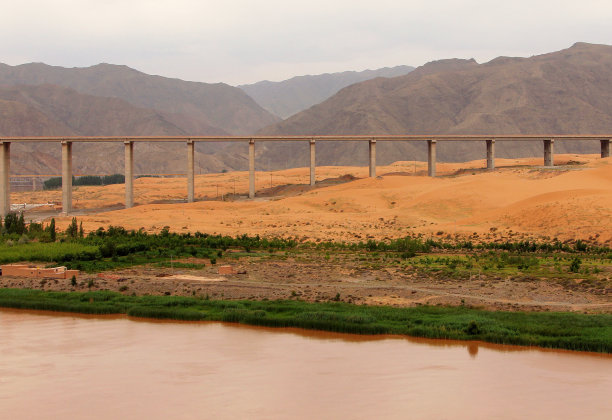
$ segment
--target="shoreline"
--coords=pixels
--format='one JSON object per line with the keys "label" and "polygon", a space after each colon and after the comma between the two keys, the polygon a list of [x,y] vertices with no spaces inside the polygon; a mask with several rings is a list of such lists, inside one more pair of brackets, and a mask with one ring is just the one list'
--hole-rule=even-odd
{"label": "shoreline", "polygon": [[517,352],[534,351],[548,353],[569,354],[573,355],[612,359],[612,353],[593,352],[531,346],[504,344],[499,344],[478,340],[435,339],[420,337],[391,334],[368,335],[364,334],[356,334],[306,329],[295,327],[269,327],[220,321],[191,321],[153,318],[137,317],[124,314],[111,314],[105,315],[87,314],[75,312],[65,312],[46,310],[22,309],[0,306],[0,312],[19,313],[38,316],[46,316],[69,317],[84,319],[111,320],[124,320],[135,322],[170,324],[190,324],[197,325],[216,324],[230,328],[251,329],[259,331],[292,334],[302,337],[320,339],[327,339],[351,342],[366,342],[388,340],[406,340],[412,343],[421,344],[436,347],[464,347],[471,353],[473,348],[482,348],[502,352]]}
{"label": "shoreline", "polygon": [[311,303],[295,300],[258,301],[244,300],[208,300],[199,298],[167,296],[129,296],[107,291],[81,292],[48,292],[30,289],[0,289],[0,307],[5,308],[31,310],[43,310],[47,312],[94,315],[118,315],[149,320],[195,321],[209,321],[274,328],[298,328],[303,331],[322,331],[381,337],[405,337],[452,340],[464,343],[484,342],[489,344],[518,346],[525,349],[530,348],[564,350],[608,355],[612,353],[612,314],[579,314],[563,312],[530,313],[520,312],[487,311],[475,308],[438,306],[425,306],[414,308],[399,308],[384,306],[357,305],[346,303]]}

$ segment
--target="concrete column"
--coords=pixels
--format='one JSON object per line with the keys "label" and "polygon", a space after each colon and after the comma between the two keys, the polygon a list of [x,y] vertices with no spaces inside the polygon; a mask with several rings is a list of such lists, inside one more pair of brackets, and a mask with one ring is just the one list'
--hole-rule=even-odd
{"label": "concrete column", "polygon": [[316,177],[315,175],[316,159],[315,140],[310,140],[310,185],[313,186],[315,185]]}
{"label": "concrete column", "polygon": [[610,140],[608,139],[606,140],[601,140],[601,157],[604,158],[610,157]]}
{"label": "concrete column", "polygon": [[490,170],[494,170],[495,168],[495,141],[496,140],[492,139],[486,141],[487,159],[487,169]]}
{"label": "concrete column", "polygon": [[437,176],[436,175],[436,145],[437,141],[435,140],[428,140],[428,176],[433,177]]}
{"label": "concrete column", "polygon": [[187,179],[188,201],[189,203],[194,202],[194,143],[192,140],[188,140],[187,145],[187,161],[188,165],[187,172]]}
{"label": "concrete column", "polygon": [[133,157],[133,153],[134,141],[124,141],[125,151],[124,163],[125,165],[125,208],[130,208],[134,206],[133,181],[133,168],[134,164]]}
{"label": "concrete column", "polygon": [[550,167],[554,166],[554,139],[543,140],[544,144],[544,166],[550,166]]}
{"label": "concrete column", "polygon": [[376,177],[376,140],[373,139],[369,141],[369,177]]}
{"label": "concrete column", "polygon": [[72,210],[72,142],[68,141],[61,141],[62,151],[62,214],[68,215]]}
{"label": "concrete column", "polygon": [[10,142],[0,142],[0,215],[3,219],[10,211]]}
{"label": "concrete column", "polygon": [[249,142],[249,198],[253,199],[255,196],[255,142],[252,138]]}

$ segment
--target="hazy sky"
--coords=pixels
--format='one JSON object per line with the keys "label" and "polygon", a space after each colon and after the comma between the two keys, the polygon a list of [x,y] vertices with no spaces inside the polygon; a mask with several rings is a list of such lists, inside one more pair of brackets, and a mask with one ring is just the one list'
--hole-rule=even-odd
{"label": "hazy sky", "polygon": [[612,0],[576,0],[570,1],[514,0],[508,1],[452,0],[323,0],[294,1],[260,0],[52,0],[0,0],[0,61],[11,65],[34,62],[71,67],[89,66],[101,62],[124,64],[148,73],[206,82],[249,83],[265,79],[281,80],[297,75],[383,67],[404,64],[417,66],[436,59],[456,57],[487,61],[499,55],[527,56],[566,48],[577,41],[612,44]]}

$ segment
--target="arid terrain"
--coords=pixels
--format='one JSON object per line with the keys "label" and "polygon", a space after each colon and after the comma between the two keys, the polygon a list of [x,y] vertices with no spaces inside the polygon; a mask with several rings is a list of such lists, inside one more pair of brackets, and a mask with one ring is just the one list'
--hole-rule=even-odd
{"label": "arid terrain", "polygon": [[[124,185],[97,187],[75,187],[73,194],[76,215],[87,231],[110,225],[120,225],[126,228],[157,232],[166,226],[177,232],[201,232],[234,235],[242,234],[289,237],[314,241],[358,241],[402,237],[412,233],[439,238],[468,238],[473,241],[537,239],[582,240],[603,245],[612,245],[612,161],[593,155],[557,155],[555,168],[541,167],[541,158],[497,160],[497,171],[490,173],[483,169],[484,161],[455,164],[443,163],[438,165],[438,178],[427,178],[425,162],[401,162],[377,168],[378,178],[367,178],[367,167],[317,167],[318,187],[308,187],[308,168],[300,168],[274,172],[256,172],[257,199],[251,201],[246,199],[248,173],[244,172],[202,175],[196,177],[196,203],[186,203],[186,178],[142,178],[135,180],[135,208],[121,209],[124,199]],[[61,203],[61,190],[12,193],[12,203]],[[64,228],[71,218],[59,218],[59,226]],[[48,217],[47,206],[37,210]],[[29,212],[28,217],[39,218],[36,212]]]}
{"label": "arid terrain", "polygon": [[[149,294],[158,295],[191,296],[215,299],[299,299],[313,302],[340,301],[358,304],[386,305],[402,307],[424,305],[469,305],[493,310],[520,311],[574,311],[588,313],[612,312],[612,284],[605,281],[585,284],[530,277],[489,275],[475,272],[468,276],[450,277],[415,270],[411,267],[374,267],[355,256],[337,255],[329,259],[318,253],[274,254],[263,257],[247,256],[229,252],[215,267],[206,260],[189,259],[173,261],[179,268],[154,264],[98,274],[82,274],[76,287],[72,287],[69,280],[2,278],[2,287],[32,288],[67,291],[110,290],[139,295]],[[235,269],[235,274],[219,275],[217,265],[228,263]],[[180,263],[201,264],[199,268],[181,268]],[[604,279],[612,275],[612,268],[601,274]]]}
{"label": "arid terrain", "polygon": [[[275,172],[257,172],[257,199],[246,200],[247,173],[205,174],[196,178],[196,203],[185,203],[186,183],[184,178],[140,178],[135,181],[136,207],[122,210],[123,185],[100,187],[77,187],[74,191],[75,215],[87,231],[111,225],[157,233],[166,226],[173,232],[201,232],[234,236],[243,234],[290,238],[303,242],[339,241],[354,242],[399,238],[410,234],[446,241],[470,240],[475,243],[528,240],[573,242],[579,239],[594,245],[610,246],[612,242],[612,160],[590,155],[557,155],[555,168],[542,168],[540,159],[497,160],[497,169],[492,173],[482,169],[483,160],[459,164],[439,164],[437,178],[425,177],[426,165],[422,162],[401,162],[377,168],[378,178],[367,178],[367,167],[317,167],[317,187],[308,187],[308,170],[304,168]],[[603,264],[598,274],[573,279],[516,274],[467,272],[455,277],[420,269],[408,263],[396,265],[359,259],[359,253],[332,253],[331,259],[320,252],[253,255],[227,252],[216,265],[230,264],[239,274],[221,276],[209,260],[176,260],[177,266],[155,264],[96,275],[82,275],[76,290],[84,289],[91,278],[95,289],[107,289],[139,294],[161,294],[260,299],[297,298],[313,301],[339,299],[347,302],[407,306],[423,304],[466,304],[506,310],[567,310],[591,312],[611,312],[610,266]],[[61,201],[61,190],[11,194],[13,203],[57,203]],[[71,290],[68,281],[4,279],[5,286]],[[42,220],[58,212],[59,206],[45,206],[26,213],[27,217]],[[65,229],[71,218],[57,218],[59,229]]]}

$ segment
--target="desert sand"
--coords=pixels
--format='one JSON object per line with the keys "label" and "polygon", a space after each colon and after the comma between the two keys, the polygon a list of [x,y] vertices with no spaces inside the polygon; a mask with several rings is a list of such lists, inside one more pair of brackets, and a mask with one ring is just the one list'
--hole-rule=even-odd
{"label": "desert sand", "polygon": [[[308,187],[308,168],[301,168],[270,172],[256,172],[257,199],[247,200],[248,172],[196,175],[196,203],[186,203],[186,178],[140,178],[135,181],[135,208],[121,209],[124,199],[124,185],[97,187],[75,187],[73,192],[75,213],[87,232],[111,224],[155,233],[166,226],[177,232],[202,232],[234,235],[247,233],[269,236],[295,237],[301,240],[355,241],[402,237],[410,233],[442,239],[459,237],[478,241],[482,240],[559,239],[563,241],[580,239],[607,245],[612,244],[612,158],[603,159],[595,155],[557,155],[555,168],[543,168],[541,158],[521,159],[497,159],[495,172],[485,171],[485,161],[438,164],[438,178],[427,178],[425,162],[399,162],[377,168],[378,178],[367,178],[367,167],[317,167],[317,188]],[[11,194],[13,203],[61,203],[61,190]],[[320,181],[342,177],[346,179],[359,178],[334,185]],[[59,227],[64,227],[71,218],[58,218]]]}

